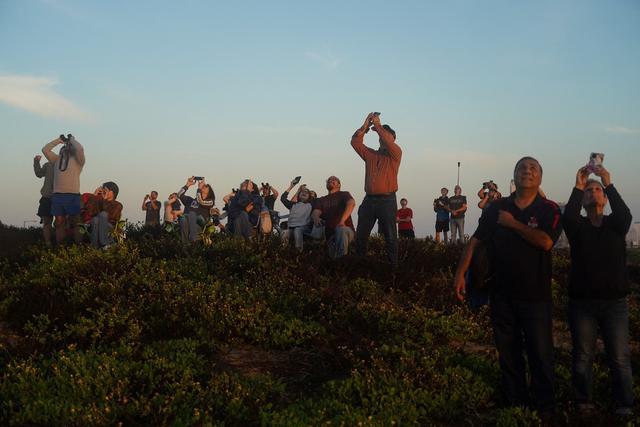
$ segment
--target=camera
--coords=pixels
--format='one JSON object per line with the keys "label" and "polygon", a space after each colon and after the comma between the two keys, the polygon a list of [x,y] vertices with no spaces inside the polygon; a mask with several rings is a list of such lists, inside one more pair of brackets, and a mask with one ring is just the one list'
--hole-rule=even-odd
{"label": "camera", "polygon": [[299,183],[302,177],[300,176],[295,177],[292,181],[292,184],[295,185]]}
{"label": "camera", "polygon": [[199,176],[195,176],[192,178],[196,181],[200,181],[204,180],[204,177]]}
{"label": "camera", "polygon": [[604,154],[602,153],[598,153],[592,152],[590,155],[589,161],[586,167],[590,171],[588,172],[594,173],[598,168],[602,166],[604,158]]}
{"label": "camera", "polygon": [[488,190],[494,187],[495,187],[495,185],[493,181],[491,180],[487,182],[484,182],[483,185],[483,189]]}
{"label": "camera", "polygon": [[73,135],[69,133],[66,137],[64,134],[60,134],[59,138],[66,144],[70,142],[70,140],[73,136]]}

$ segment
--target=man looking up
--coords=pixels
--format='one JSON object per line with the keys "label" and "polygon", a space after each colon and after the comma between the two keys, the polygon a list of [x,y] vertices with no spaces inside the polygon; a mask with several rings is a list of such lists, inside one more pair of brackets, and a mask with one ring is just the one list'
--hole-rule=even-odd
{"label": "man looking up", "polygon": [[[42,151],[47,160],[53,164],[54,175],[51,213],[55,218],[56,242],[61,245],[64,241],[66,233],[65,227],[68,225],[74,228],[74,239],[76,243],[81,243],[80,222],[81,199],[80,190],[80,176],[85,162],[84,147],[70,134],[64,140],[62,135],[44,146]],[[60,144],[64,144],[58,153],[54,153],[53,149]]]}
{"label": "man looking up", "polygon": [[490,308],[494,339],[499,355],[503,393],[508,404],[514,406],[529,405],[529,400],[524,353],[526,351],[531,377],[532,406],[540,412],[543,419],[552,416],[555,404],[553,393],[554,374],[553,365],[551,282],[552,263],[551,250],[561,231],[559,208],[555,203],[544,198],[538,192],[542,179],[542,168],[538,161],[530,157],[524,157],[517,162],[514,171],[516,192],[507,197],[494,201],[483,211],[477,230],[466,246],[458,265],[454,280],[457,296],[462,301],[465,297],[465,274],[468,269],[475,249],[480,242],[487,245],[494,272],[494,278],[490,286]]}
{"label": "man looking up", "polygon": [[47,246],[51,246],[52,242],[52,226],[53,218],[51,212],[51,199],[53,191],[53,180],[54,172],[52,163],[48,161],[41,166],[40,161],[42,156],[36,154],[33,165],[36,177],[40,178],[44,178],[44,182],[40,191],[41,195],[37,215],[41,218],[41,222],[43,225],[43,237]]}
{"label": "man looking up", "polygon": [[160,213],[161,203],[157,199],[158,195],[158,191],[151,191],[149,194],[145,195],[142,205],[142,210],[145,211],[145,227],[159,227],[160,223]]}
{"label": "man looking up", "polygon": [[[628,416],[632,414],[633,403],[633,391],[629,341],[629,311],[627,299],[629,288],[626,260],[626,245],[625,238],[632,221],[631,213],[612,183],[609,172],[601,165],[593,171],[602,181],[588,179],[590,172],[586,167],[579,169],[576,176],[576,183],[564,211],[563,225],[571,247],[571,267],[569,289],[569,321],[573,344],[572,361],[572,373],[577,409],[586,416],[594,409],[592,401],[592,367],[595,355],[597,332],[601,331],[612,379],[613,397],[618,415]],[[604,208],[608,202],[611,207],[611,215],[604,215]],[[587,217],[580,216],[581,207],[585,208]]]}
{"label": "man looking up", "polygon": [[435,235],[435,239],[438,244],[441,240],[440,233],[443,233],[444,243],[448,243],[448,235],[450,218],[449,207],[448,189],[443,187],[441,190],[441,196],[433,201],[433,207],[435,213],[436,211]]}
{"label": "man looking up", "polygon": [[[385,239],[387,256],[392,265],[396,267],[398,260],[398,244],[396,222],[397,203],[396,194],[398,187],[397,178],[403,150],[396,144],[396,133],[388,124],[382,125],[380,121],[379,113],[369,113],[361,127],[356,130],[351,140],[351,145],[357,153],[365,162],[365,189],[366,195],[358,210],[358,223],[356,233],[356,248],[358,255],[362,256],[366,255],[369,236],[377,220],[379,227]],[[371,127],[378,135],[380,147],[376,150],[364,146],[364,137]]]}

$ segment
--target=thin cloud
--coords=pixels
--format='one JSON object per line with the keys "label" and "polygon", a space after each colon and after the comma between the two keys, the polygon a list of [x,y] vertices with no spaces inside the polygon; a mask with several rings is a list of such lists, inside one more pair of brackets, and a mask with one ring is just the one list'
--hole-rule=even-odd
{"label": "thin cloud", "polygon": [[605,131],[608,133],[623,135],[640,135],[640,129],[634,128],[630,128],[622,126],[610,126],[605,128]]}
{"label": "thin cloud", "polygon": [[302,135],[310,136],[314,135],[321,136],[331,136],[335,134],[334,130],[313,127],[307,126],[257,126],[254,128],[256,132],[269,134]]}
{"label": "thin cloud", "polygon": [[54,87],[57,83],[56,80],[46,77],[40,77],[17,75],[0,75],[0,102],[3,102],[12,107],[30,112],[46,118],[68,119],[72,120],[89,122],[93,120],[90,114],[74,104],[74,103],[55,91]]}
{"label": "thin cloud", "polygon": [[323,67],[327,69],[332,70],[336,69],[340,64],[340,59],[335,56],[329,48],[325,48],[325,52],[321,53],[312,51],[306,52],[306,57],[311,60],[317,63]]}

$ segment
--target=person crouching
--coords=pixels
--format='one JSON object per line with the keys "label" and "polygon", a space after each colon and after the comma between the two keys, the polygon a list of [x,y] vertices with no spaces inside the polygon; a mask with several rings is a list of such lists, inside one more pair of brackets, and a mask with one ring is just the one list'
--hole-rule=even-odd
{"label": "person crouching", "polygon": [[94,193],[87,201],[86,207],[87,211],[87,215],[91,217],[90,225],[91,223],[90,231],[91,245],[97,248],[106,248],[114,243],[112,232],[118,221],[120,220],[123,207],[121,203],[116,200],[119,190],[118,186],[113,182],[106,182],[94,192]]}

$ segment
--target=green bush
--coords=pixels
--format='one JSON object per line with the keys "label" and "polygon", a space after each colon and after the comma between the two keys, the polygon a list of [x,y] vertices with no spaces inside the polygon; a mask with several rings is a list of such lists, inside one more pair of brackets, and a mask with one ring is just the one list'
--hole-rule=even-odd
{"label": "green bush", "polygon": [[[300,253],[273,239],[250,243],[215,235],[211,246],[181,244],[171,232],[153,236],[142,228],[128,227],[126,243],[105,251],[76,247],[51,251],[35,245],[0,257],[0,425],[341,425],[538,425],[538,416],[531,411],[501,407],[500,375],[486,309],[475,314],[456,301],[450,284],[461,246],[437,244],[430,240],[400,241],[401,267],[394,273],[384,259],[384,245],[380,238],[372,238],[368,257],[349,256],[333,262],[319,244]],[[556,350],[560,411],[571,419],[570,353],[562,347]],[[556,253],[553,288],[557,320],[565,321],[567,253]],[[594,368],[595,398],[606,408],[611,404],[608,371],[601,355]],[[637,341],[640,322],[634,295],[631,313],[632,338]],[[634,351],[633,368],[640,370],[640,359]]]}

